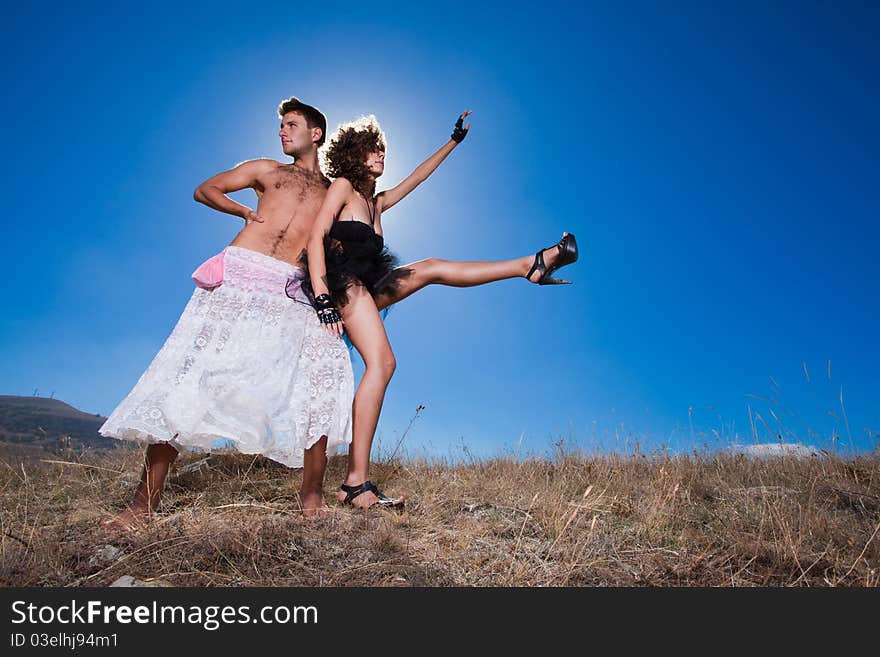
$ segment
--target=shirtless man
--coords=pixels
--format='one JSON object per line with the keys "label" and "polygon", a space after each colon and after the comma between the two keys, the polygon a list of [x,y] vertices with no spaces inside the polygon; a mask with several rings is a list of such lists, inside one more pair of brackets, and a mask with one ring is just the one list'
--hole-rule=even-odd
{"label": "shirtless man", "polygon": [[[290,98],[280,105],[281,124],[279,135],[284,153],[296,159],[293,164],[285,164],[269,159],[258,159],[245,162],[230,170],[216,175],[201,183],[195,190],[194,199],[216,210],[243,218],[246,224],[231,243],[294,264],[304,251],[313,222],[321,206],[330,182],[321,172],[318,161],[317,148],[324,144],[326,121],[322,115],[310,121],[304,113],[307,107]],[[229,198],[227,193],[252,188],[258,196],[258,205],[255,211]]]}
{"label": "shirtless man", "polygon": [[[106,524],[126,529],[143,522],[158,505],[167,474],[182,445],[206,448],[214,436],[227,436],[241,452],[263,454],[288,466],[305,468],[300,495],[305,516],[315,516],[325,508],[322,485],[328,454],[350,444],[353,379],[349,354],[339,336],[328,341],[312,307],[295,301],[299,268],[295,264],[304,252],[313,223],[330,183],[320,170],[317,150],[325,141],[326,119],[320,111],[292,97],[279,104],[281,150],[295,161],[288,164],[269,159],[250,160],[206,180],[195,189],[194,199],[212,208],[244,219],[245,225],[222,255],[226,273],[216,289],[197,289],[172,334],[140,381],[99,431],[105,436],[148,442],[141,482],[130,506]],[[227,193],[252,188],[259,199],[256,211],[229,198]],[[237,295],[225,302],[218,294]],[[270,333],[273,326],[280,324],[278,335]],[[217,325],[221,316],[227,324]]]}

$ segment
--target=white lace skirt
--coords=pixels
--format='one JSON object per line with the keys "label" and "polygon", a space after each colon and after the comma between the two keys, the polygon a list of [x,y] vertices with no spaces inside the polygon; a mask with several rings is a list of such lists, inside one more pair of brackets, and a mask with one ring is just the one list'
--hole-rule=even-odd
{"label": "white lace skirt", "polygon": [[127,397],[122,401],[99,430],[102,436],[152,443],[167,442],[176,447],[184,446],[208,449],[217,438],[228,438],[240,452],[265,456],[290,467],[302,467],[304,452],[323,436],[328,436],[327,455],[333,455],[351,442],[353,375],[349,353],[342,339],[323,330],[313,309],[286,296],[285,286],[289,279],[303,277],[302,269],[251,250],[230,246],[224,252],[224,282],[212,291],[197,287],[168,339]]}

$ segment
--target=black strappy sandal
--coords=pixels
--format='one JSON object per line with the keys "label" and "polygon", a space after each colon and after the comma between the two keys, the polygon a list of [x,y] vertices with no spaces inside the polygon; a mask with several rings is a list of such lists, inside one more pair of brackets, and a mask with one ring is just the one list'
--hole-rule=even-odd
{"label": "black strappy sandal", "polygon": [[[559,254],[553,265],[548,268],[544,263],[543,254],[544,249],[539,250],[535,255],[533,264],[526,277],[526,279],[539,285],[558,284],[571,284],[571,281],[553,278],[551,274],[563,266],[573,263],[578,259],[578,250],[576,240],[574,235],[566,232],[557,244],[547,248],[553,248],[555,245],[559,250]],[[530,277],[536,270],[541,273],[541,277],[536,281],[531,281]]]}
{"label": "black strappy sandal", "polygon": [[405,502],[402,498],[393,499],[383,494],[373,481],[368,480],[357,486],[350,486],[343,483],[339,488],[347,494],[342,503],[354,506],[353,500],[364,492],[371,491],[379,500],[372,506],[377,505],[383,508],[395,510],[403,510]]}

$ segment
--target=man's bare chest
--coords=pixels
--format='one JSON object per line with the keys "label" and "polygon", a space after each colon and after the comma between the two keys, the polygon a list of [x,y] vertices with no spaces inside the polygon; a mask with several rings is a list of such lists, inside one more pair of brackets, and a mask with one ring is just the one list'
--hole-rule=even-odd
{"label": "man's bare chest", "polygon": [[327,192],[325,180],[317,175],[302,171],[293,166],[280,166],[263,181],[263,201],[290,207],[304,206],[318,210]]}

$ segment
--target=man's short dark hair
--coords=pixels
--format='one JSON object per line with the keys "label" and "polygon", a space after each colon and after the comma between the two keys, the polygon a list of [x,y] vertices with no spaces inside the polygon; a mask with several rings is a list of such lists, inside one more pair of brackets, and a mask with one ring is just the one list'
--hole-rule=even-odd
{"label": "man's short dark hair", "polygon": [[283,117],[287,112],[295,112],[301,114],[306,120],[308,128],[320,128],[322,132],[321,136],[317,143],[319,147],[324,144],[327,130],[327,120],[325,116],[321,111],[314,107],[301,102],[297,97],[291,97],[284,100],[279,104],[278,111],[279,117]]}

